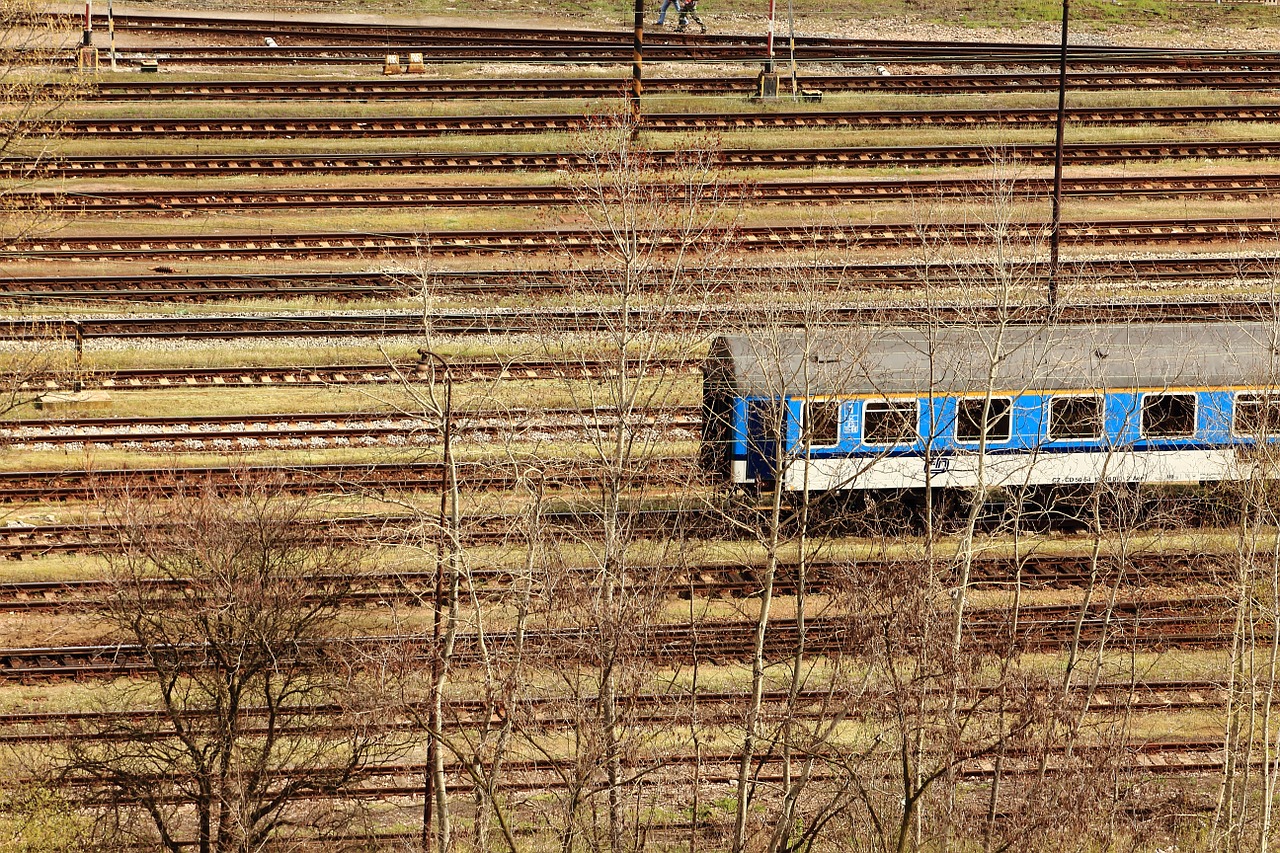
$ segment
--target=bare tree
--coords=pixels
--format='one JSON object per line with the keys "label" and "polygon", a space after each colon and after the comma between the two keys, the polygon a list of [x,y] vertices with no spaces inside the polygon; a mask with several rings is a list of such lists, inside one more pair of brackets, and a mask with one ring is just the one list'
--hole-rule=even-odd
{"label": "bare tree", "polygon": [[[672,470],[665,485],[655,476],[669,468],[670,433],[661,427],[665,413],[676,407],[687,388],[665,365],[669,359],[691,358],[702,342],[697,311],[706,310],[717,283],[717,268],[730,239],[734,212],[725,203],[715,170],[718,150],[713,139],[689,139],[677,145],[683,159],[674,163],[662,160],[634,136],[628,116],[605,116],[581,136],[578,146],[587,165],[568,176],[575,200],[570,211],[600,237],[598,250],[566,257],[565,283],[577,304],[601,312],[579,355],[565,352],[563,329],[547,329],[542,343],[548,356],[575,359],[595,361],[609,365],[591,381],[568,376],[561,391],[583,414],[584,441],[579,465],[595,482],[590,498],[579,502],[578,512],[594,522],[562,547],[561,564],[591,568],[590,574],[575,573],[572,595],[563,587],[558,594],[575,606],[564,614],[587,628],[583,646],[573,652],[583,665],[562,668],[563,686],[577,707],[591,710],[575,727],[575,769],[566,801],[561,847],[567,853],[584,843],[613,850],[642,846],[644,817],[639,800],[624,806],[625,785],[637,775],[624,769],[628,758],[635,760],[643,739],[628,721],[629,697],[642,690],[656,675],[643,652],[647,633],[667,618],[663,607],[688,550],[675,530],[637,556],[645,537],[644,510],[652,505],[645,493],[657,489],[665,509],[688,507],[689,470]],[[596,799],[603,798],[603,820],[594,818]]]}
{"label": "bare tree", "polygon": [[1257,392],[1234,395],[1232,433],[1248,442],[1238,449],[1241,478],[1215,490],[1235,532],[1234,551],[1221,556],[1223,575],[1229,580],[1234,610],[1225,681],[1226,705],[1223,720],[1224,763],[1209,834],[1218,848],[1226,851],[1267,850],[1274,844],[1274,799],[1280,774],[1280,740],[1275,737],[1276,680],[1280,673],[1280,544],[1275,533],[1280,524],[1280,487],[1277,482],[1277,434],[1280,429],[1280,404],[1276,391],[1280,364],[1276,356],[1280,335],[1274,311],[1276,295],[1274,277],[1271,282],[1272,317],[1255,332],[1269,360],[1251,380]]}
{"label": "bare tree", "polygon": [[72,30],[65,20],[48,14],[44,6],[35,0],[8,0],[0,9],[0,164],[0,247],[49,229],[55,224],[49,216],[11,202],[10,195],[39,179],[41,167],[57,153],[59,113],[65,105],[83,94],[90,82],[89,77],[65,70],[56,70],[58,57],[73,41]]}
{"label": "bare tree", "polygon": [[340,612],[345,592],[360,580],[358,558],[336,544],[299,541],[298,530],[312,512],[306,503],[279,498],[271,483],[247,484],[235,497],[193,494],[160,508],[126,499],[112,507],[121,537],[120,552],[110,558],[111,591],[106,612],[123,640],[138,647],[145,665],[137,680],[119,690],[102,688],[102,700],[116,708],[158,706],[158,715],[109,715],[94,737],[71,739],[63,766],[64,781],[81,786],[102,816],[101,829],[116,841],[130,838],[176,853],[194,848],[203,853],[244,853],[296,832],[319,837],[350,826],[360,815],[316,798],[354,790],[369,763],[397,754],[403,744],[387,725],[377,679],[362,669],[363,654],[343,640],[353,633]]}

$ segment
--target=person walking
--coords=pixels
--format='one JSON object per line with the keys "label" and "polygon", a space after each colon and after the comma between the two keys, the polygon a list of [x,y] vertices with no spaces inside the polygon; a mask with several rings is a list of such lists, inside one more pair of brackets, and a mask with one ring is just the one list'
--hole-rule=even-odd
{"label": "person walking", "polygon": [[679,0],[663,0],[656,24],[661,27],[664,23],[666,14],[668,9],[674,6],[679,11],[680,4]]}
{"label": "person walking", "polygon": [[702,34],[707,33],[707,27],[697,13],[697,6],[698,0],[688,0],[679,5],[679,21],[675,32],[684,32],[687,27],[688,19],[690,18],[699,25]]}

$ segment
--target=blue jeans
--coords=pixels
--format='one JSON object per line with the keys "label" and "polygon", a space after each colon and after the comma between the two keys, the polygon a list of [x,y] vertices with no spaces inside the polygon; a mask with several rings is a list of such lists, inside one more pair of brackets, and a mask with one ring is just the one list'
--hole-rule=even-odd
{"label": "blue jeans", "polygon": [[669,8],[674,7],[679,11],[679,4],[678,0],[663,0],[656,24],[661,26],[664,22],[666,13]]}

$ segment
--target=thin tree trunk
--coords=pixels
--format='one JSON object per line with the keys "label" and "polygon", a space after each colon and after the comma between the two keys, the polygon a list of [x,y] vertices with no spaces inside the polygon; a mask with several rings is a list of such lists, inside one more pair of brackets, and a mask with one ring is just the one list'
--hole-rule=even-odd
{"label": "thin tree trunk", "polygon": [[745,723],[745,728],[736,789],[736,804],[733,846],[734,853],[744,853],[746,846],[746,826],[749,801],[749,787],[751,764],[754,757],[764,686],[764,650],[781,543],[782,499],[785,479],[783,446],[785,435],[782,429],[784,400],[780,400],[774,417],[778,426],[774,452],[775,480],[770,510],[768,540],[766,544],[766,562],[751,655],[751,693]]}

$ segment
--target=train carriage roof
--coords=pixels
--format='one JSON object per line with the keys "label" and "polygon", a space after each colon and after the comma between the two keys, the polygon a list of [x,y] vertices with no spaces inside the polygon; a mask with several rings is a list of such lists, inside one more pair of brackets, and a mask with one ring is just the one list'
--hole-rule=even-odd
{"label": "train carriage roof", "polygon": [[934,327],[868,326],[809,331],[788,330],[719,337],[713,341],[705,371],[709,383],[749,396],[852,394],[916,395],[932,387],[935,393],[977,393],[989,387],[997,391],[1251,385],[1280,384],[1280,325],[1266,323],[1208,322],[1003,326],[942,326]]}

